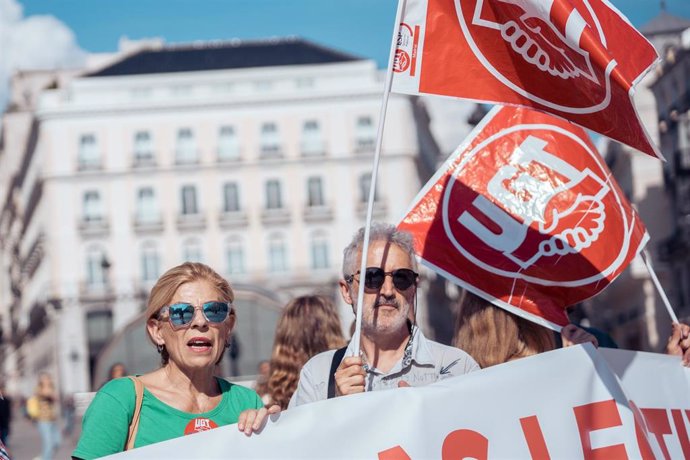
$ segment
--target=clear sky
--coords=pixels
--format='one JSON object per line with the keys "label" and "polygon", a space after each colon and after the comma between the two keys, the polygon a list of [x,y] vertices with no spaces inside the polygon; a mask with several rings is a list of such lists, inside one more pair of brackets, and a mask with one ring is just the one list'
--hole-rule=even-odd
{"label": "clear sky", "polygon": [[[397,0],[20,0],[25,18],[34,15],[52,15],[70,28],[75,34],[78,45],[86,51],[96,52],[115,51],[120,37],[125,36],[131,39],[161,37],[170,43],[187,42],[201,40],[240,38],[245,39],[295,35],[362,56],[376,59],[381,67],[387,60]],[[660,12],[660,0],[610,0],[639,28]],[[690,19],[690,0],[666,0],[666,11],[672,14]]]}

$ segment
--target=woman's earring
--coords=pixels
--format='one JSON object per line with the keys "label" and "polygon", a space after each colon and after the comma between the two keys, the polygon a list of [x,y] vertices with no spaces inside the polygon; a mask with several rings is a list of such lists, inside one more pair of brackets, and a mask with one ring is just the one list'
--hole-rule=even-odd
{"label": "woman's earring", "polygon": [[157,346],[157,350],[159,354],[161,354],[165,347],[163,344],[158,344]]}

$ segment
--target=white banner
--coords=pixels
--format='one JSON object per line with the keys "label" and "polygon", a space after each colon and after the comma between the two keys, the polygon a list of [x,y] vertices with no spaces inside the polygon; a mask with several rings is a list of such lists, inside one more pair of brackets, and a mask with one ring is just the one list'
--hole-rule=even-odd
{"label": "white banner", "polygon": [[[263,458],[321,459],[326,458],[394,460],[437,458],[447,460],[461,458],[664,458],[690,458],[688,434],[690,422],[689,372],[680,366],[679,358],[618,350],[599,352],[589,345],[562,349],[446,380],[430,386],[367,393],[314,403],[283,412],[260,433],[247,438],[232,425],[152,445],[109,457],[114,459]],[[646,422],[636,423],[630,400],[642,411]]]}
{"label": "white banner", "polygon": [[648,438],[657,458],[673,459],[682,458],[690,459],[690,439],[688,435],[690,427],[690,377],[690,371],[680,365],[680,357],[672,357],[660,354],[601,348],[600,352],[607,362],[611,370],[619,377],[627,398],[637,407],[644,420],[643,425],[648,433]]}

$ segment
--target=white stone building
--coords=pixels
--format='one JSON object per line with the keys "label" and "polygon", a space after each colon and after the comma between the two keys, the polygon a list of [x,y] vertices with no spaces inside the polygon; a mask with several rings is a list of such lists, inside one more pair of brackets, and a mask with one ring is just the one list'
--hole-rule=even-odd
{"label": "white stone building", "polygon": [[[13,104],[4,116],[0,150],[0,311],[3,336],[3,370],[16,388],[31,388],[39,370],[49,370],[58,376],[63,393],[88,390],[100,350],[113,333],[122,329],[143,310],[148,289],[164,270],[186,260],[203,260],[229,279],[237,291],[240,355],[233,373],[252,374],[259,359],[268,358],[279,308],[293,295],[316,291],[335,296],[343,248],[364,219],[384,77],[373,61],[360,59],[295,38],[269,41],[213,43],[189,46],[158,46],[125,54],[116,62],[97,71],[61,74],[45,73],[37,80],[15,76]],[[375,209],[376,219],[397,222],[421,186],[420,164],[436,164],[423,155],[435,155],[423,106],[407,96],[390,96]],[[128,354],[154,354],[140,333]],[[33,96],[23,101],[20,88],[35,81]],[[351,316],[342,315],[347,328]]]}
{"label": "white stone building", "polygon": [[[610,333],[621,348],[640,350],[661,351],[665,345],[670,329],[671,320],[642,261],[638,257],[626,271],[599,295],[587,302],[586,309],[592,324]],[[612,141],[605,152],[607,162],[625,194],[638,211],[650,234],[650,241],[647,248],[652,258],[656,272],[669,295],[676,298],[668,266],[659,256],[660,245],[673,231],[673,214],[667,195],[664,190],[664,164],[655,158]],[[690,20],[676,17],[663,11],[639,30],[653,44],[663,59],[668,48],[679,44],[682,32],[690,26]],[[655,97],[649,86],[657,80],[661,68],[660,64],[636,86],[635,102],[642,121],[654,141],[659,145],[663,155],[668,159],[673,157],[673,152],[666,149],[659,141],[659,118]]]}

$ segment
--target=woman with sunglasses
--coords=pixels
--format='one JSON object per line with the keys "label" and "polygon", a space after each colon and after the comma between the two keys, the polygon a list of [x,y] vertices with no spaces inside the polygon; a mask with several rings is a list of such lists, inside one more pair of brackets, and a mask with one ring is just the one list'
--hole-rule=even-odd
{"label": "woman with sunglasses", "polygon": [[136,383],[130,378],[115,379],[108,383],[98,392],[84,416],[82,434],[72,458],[88,459],[100,457],[125,450],[130,446],[134,448],[238,422],[238,429],[248,435],[261,428],[268,414],[280,412],[279,406],[264,408],[261,399],[253,390],[233,384],[215,376],[216,365],[221,362],[236,320],[232,303],[234,295],[229,283],[205,264],[188,262],[167,271],[151,289],[146,312],[148,336],[160,353],[162,366],[153,372],[136,377],[143,386],[143,395],[136,433],[128,434],[135,416],[137,401]]}

